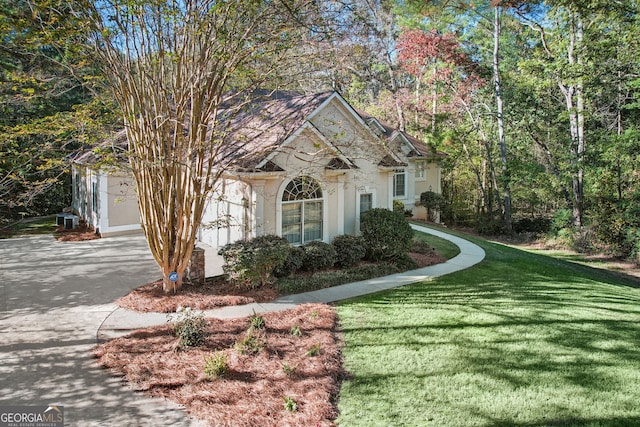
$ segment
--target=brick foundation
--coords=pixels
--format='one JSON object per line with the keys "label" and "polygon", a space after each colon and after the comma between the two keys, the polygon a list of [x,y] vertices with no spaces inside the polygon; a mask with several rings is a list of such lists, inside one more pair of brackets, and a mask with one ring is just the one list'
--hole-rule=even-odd
{"label": "brick foundation", "polygon": [[188,282],[194,285],[203,285],[205,282],[205,250],[199,247],[195,247],[191,257],[189,266],[186,272],[186,278]]}

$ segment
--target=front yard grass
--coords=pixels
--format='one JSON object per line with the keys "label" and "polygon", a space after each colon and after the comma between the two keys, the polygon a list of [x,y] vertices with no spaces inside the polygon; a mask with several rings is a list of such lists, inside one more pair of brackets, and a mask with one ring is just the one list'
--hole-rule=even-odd
{"label": "front yard grass", "polygon": [[640,311],[640,282],[636,279],[465,236],[486,250],[487,259],[476,267],[430,281],[340,303],[337,307],[345,343],[345,368],[353,376],[341,388],[339,424],[345,426],[496,426],[640,426]]}
{"label": "front yard grass", "polygon": [[21,237],[35,235],[50,234],[56,227],[56,215],[50,215],[45,217],[29,218],[17,221],[11,222],[5,225],[0,225],[0,239],[7,238]]}

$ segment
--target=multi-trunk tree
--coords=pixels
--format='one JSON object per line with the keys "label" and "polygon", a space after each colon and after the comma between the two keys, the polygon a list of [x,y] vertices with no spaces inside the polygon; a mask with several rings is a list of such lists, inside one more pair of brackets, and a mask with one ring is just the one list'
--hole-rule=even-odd
{"label": "multi-trunk tree", "polygon": [[107,0],[99,2],[86,2],[76,12],[91,21],[94,50],[121,110],[129,148],[130,166],[136,182],[142,226],[152,253],[163,273],[163,287],[166,292],[176,292],[180,287],[194,247],[208,195],[225,169],[225,160],[221,154],[226,143],[224,118],[240,107],[250,91],[270,76],[281,61],[279,57],[301,39],[299,35],[311,29],[306,26],[308,19],[317,19],[320,15],[314,2],[303,0],[260,1],[246,0],[223,2],[212,0]]}

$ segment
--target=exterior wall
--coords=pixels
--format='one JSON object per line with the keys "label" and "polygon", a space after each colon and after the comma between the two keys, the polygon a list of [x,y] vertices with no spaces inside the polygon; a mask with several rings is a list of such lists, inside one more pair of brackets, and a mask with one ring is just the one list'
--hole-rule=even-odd
{"label": "exterior wall", "polygon": [[[337,99],[333,100],[314,112],[309,118],[311,125],[304,126],[271,160],[286,171],[242,176],[227,176],[209,198],[198,240],[215,248],[240,240],[266,234],[282,235],[282,195],[287,184],[295,177],[310,176],[322,185],[324,214],[323,221],[323,240],[329,242],[336,236],[342,234],[357,234],[360,227],[360,202],[362,194],[370,194],[373,208],[393,209],[393,168],[382,169],[378,165],[387,152],[381,147],[371,143],[376,137],[360,119],[352,114],[348,107]],[[74,196],[74,209],[104,234],[125,233],[140,230],[134,181],[123,176],[109,176],[78,167],[78,189]],[[421,193],[430,190],[441,193],[440,165],[436,162],[423,159],[409,159],[408,166],[404,167],[406,175],[406,196],[400,200],[419,217],[426,217],[425,209],[416,205]],[[353,169],[331,170],[326,168],[330,161],[343,154],[357,166]],[[391,147],[402,160],[409,149],[401,139],[395,139]],[[416,178],[417,161],[426,161],[424,178]],[[97,199],[92,192],[94,188],[98,190]]]}
{"label": "exterior wall", "polygon": [[132,178],[122,175],[113,175],[103,171],[97,171],[81,165],[73,165],[73,196],[72,207],[79,217],[84,220],[104,237],[122,234],[137,233],[141,231],[140,222],[135,191],[135,185]]}
{"label": "exterior wall", "polygon": [[249,237],[247,231],[251,225],[248,217],[250,202],[250,185],[240,181],[229,179],[222,179],[216,189],[209,197],[203,216],[202,224],[199,234],[199,240],[215,248]]}
{"label": "exterior wall", "polygon": [[107,210],[109,211],[107,228],[127,226],[140,223],[140,218],[137,201],[136,186],[134,181],[130,176],[118,175],[107,175]]}
{"label": "exterior wall", "polygon": [[[233,185],[226,183],[226,195],[223,202],[212,202],[209,218],[229,216],[237,225],[228,228],[202,232],[202,241],[216,247],[243,238],[250,238],[257,235],[272,234],[282,235],[282,218],[281,201],[284,190],[291,179],[300,176],[310,176],[322,185],[324,210],[323,227],[323,240],[329,242],[339,234],[355,234],[359,231],[360,199],[361,194],[371,194],[372,207],[393,209],[393,181],[394,169],[383,170],[377,165],[386,152],[372,148],[371,139],[375,137],[345,109],[341,103],[334,101],[316,112],[310,119],[317,132],[310,127],[299,132],[287,147],[270,159],[287,171],[248,179],[249,183],[242,183],[242,191],[233,190]],[[415,179],[416,163],[412,160],[406,168],[406,195],[402,200],[406,207],[419,214],[421,208],[415,206],[422,192],[431,190],[441,192],[438,164],[421,159],[425,164],[424,178]],[[336,148],[356,164],[358,169],[340,170],[327,170],[326,165],[339,154]],[[396,150],[403,157],[405,148],[400,142]],[[326,141],[321,135],[332,135],[331,141]],[[244,198],[244,203],[237,202],[238,198]],[[239,231],[244,226],[244,233]]]}
{"label": "exterior wall", "polygon": [[72,170],[72,180],[73,190],[72,207],[74,212],[89,225],[96,229],[100,227],[98,211],[99,207],[96,202],[99,200],[99,177],[96,172],[86,167],[78,165],[73,165]]}

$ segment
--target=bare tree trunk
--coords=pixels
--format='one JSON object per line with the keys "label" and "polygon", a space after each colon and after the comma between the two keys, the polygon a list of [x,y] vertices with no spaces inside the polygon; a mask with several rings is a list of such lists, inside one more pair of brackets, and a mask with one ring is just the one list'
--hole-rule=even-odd
{"label": "bare tree trunk", "polygon": [[438,101],[438,96],[436,79],[437,71],[437,60],[438,59],[434,58],[433,62],[433,87],[432,94],[431,129],[432,135],[435,135],[436,131],[436,120]]}
{"label": "bare tree trunk", "polygon": [[503,112],[503,103],[501,89],[501,81],[499,67],[499,39],[501,30],[500,19],[500,7],[496,6],[494,12],[494,31],[493,68],[495,95],[497,113],[498,135],[501,155],[502,169],[503,197],[505,229],[510,232],[512,230],[511,211],[511,199],[509,170],[507,160],[507,149],[504,129]]}
{"label": "bare tree trunk", "polygon": [[[584,99],[582,78],[580,77],[576,83],[565,84],[559,80],[559,87],[565,98],[566,109],[569,115],[572,161],[572,198],[573,220],[575,226],[581,227],[583,223],[584,185],[584,171],[583,167],[586,144],[584,134]],[[582,47],[583,33],[582,19],[576,14],[572,12],[570,26],[569,43],[567,47],[567,58],[570,66],[582,63],[581,55],[577,51]]]}

